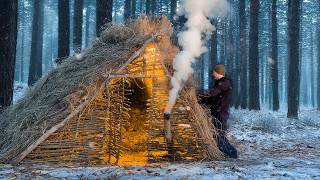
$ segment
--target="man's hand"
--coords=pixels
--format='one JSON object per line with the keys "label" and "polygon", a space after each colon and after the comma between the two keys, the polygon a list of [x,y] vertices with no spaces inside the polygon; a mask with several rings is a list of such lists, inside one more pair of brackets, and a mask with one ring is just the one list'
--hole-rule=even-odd
{"label": "man's hand", "polygon": [[205,91],[202,95],[204,97],[210,97],[210,95],[209,91]]}
{"label": "man's hand", "polygon": [[198,94],[197,97],[200,98],[200,99],[210,97],[208,95],[210,94],[206,93],[201,93],[203,94]]}
{"label": "man's hand", "polygon": [[210,91],[206,91],[204,94],[205,96],[210,97],[211,95],[210,96]]}
{"label": "man's hand", "polygon": [[210,95],[206,92],[204,93],[202,93],[197,95],[197,100],[198,98],[199,103],[203,104],[207,104],[209,101]]}

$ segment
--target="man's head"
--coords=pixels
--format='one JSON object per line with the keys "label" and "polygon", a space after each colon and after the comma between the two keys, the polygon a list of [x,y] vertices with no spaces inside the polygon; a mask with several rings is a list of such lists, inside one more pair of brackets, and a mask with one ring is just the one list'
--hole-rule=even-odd
{"label": "man's head", "polygon": [[219,64],[215,66],[213,71],[212,74],[215,80],[218,80],[225,76],[225,69],[224,65],[220,64]]}

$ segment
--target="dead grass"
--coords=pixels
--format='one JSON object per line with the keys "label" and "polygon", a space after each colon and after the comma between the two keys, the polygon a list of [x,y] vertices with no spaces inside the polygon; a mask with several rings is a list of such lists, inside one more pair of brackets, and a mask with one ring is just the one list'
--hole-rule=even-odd
{"label": "dead grass", "polygon": [[186,88],[181,92],[184,105],[190,107],[190,112],[191,118],[189,119],[193,119],[191,123],[198,137],[200,137],[200,142],[201,140],[202,147],[204,147],[205,159],[210,160],[221,160],[225,159],[223,154],[217,147],[216,139],[217,135],[217,130],[214,126],[211,121],[212,117],[208,109],[205,108],[198,103],[198,101],[196,93],[196,89],[192,86],[188,86],[192,88]]}

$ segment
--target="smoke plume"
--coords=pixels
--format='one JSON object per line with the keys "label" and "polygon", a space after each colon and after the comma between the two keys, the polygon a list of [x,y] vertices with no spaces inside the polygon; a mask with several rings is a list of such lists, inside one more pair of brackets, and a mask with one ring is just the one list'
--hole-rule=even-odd
{"label": "smoke plume", "polygon": [[196,59],[200,57],[202,53],[206,52],[205,42],[203,40],[202,36],[208,37],[212,34],[215,29],[215,27],[211,24],[210,19],[219,16],[224,16],[228,13],[229,7],[227,0],[182,0],[181,4],[182,6],[179,12],[179,16],[183,15],[187,18],[187,22],[185,24],[185,31],[178,34],[178,44],[182,47],[182,51],[178,54],[173,61],[174,74],[171,80],[171,85],[172,87],[169,93],[169,101],[166,108],[165,112],[171,113],[170,112],[185,81],[187,81],[189,77],[193,72],[192,64],[195,63]]}

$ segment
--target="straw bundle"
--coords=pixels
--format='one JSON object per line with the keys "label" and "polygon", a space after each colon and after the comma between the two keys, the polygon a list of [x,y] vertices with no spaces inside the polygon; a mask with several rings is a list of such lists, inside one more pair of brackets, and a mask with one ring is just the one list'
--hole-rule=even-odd
{"label": "straw bundle", "polygon": [[200,137],[200,140],[204,150],[205,159],[212,160],[223,160],[224,156],[222,152],[217,148],[217,144],[216,140],[217,136],[217,130],[212,123],[212,117],[208,109],[202,106],[198,103],[197,95],[196,94],[196,90],[193,85],[193,88],[186,88],[181,92],[184,105],[184,106],[188,107],[192,107],[190,110],[190,115],[192,120],[191,123],[198,137]]}

